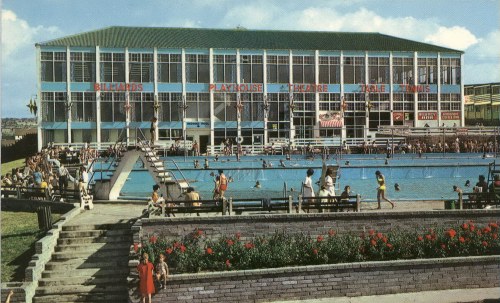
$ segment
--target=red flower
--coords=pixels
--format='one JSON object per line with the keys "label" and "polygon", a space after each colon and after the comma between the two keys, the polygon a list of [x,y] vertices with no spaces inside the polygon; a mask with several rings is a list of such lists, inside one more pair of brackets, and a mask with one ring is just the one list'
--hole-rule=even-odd
{"label": "red flower", "polygon": [[477,230],[476,233],[479,237],[480,236],[482,235],[481,230]]}
{"label": "red flower", "polygon": [[226,267],[230,267],[231,265],[230,261],[229,260],[228,258],[225,263]]}
{"label": "red flower", "polygon": [[393,245],[389,243],[386,244],[387,248],[392,249],[393,247]]}
{"label": "red flower", "polygon": [[229,239],[226,241],[228,246],[231,246],[235,243],[230,239]]}
{"label": "red flower", "polygon": [[375,231],[372,229],[369,230],[369,235],[372,236],[375,234]]}
{"label": "red flower", "polygon": [[465,241],[466,240],[462,237],[459,237],[459,241],[460,243],[464,243]]}
{"label": "red flower", "polygon": [[446,249],[446,245],[445,244],[441,244],[441,248],[444,249]]}
{"label": "red flower", "polygon": [[173,246],[175,247],[173,248],[177,248],[180,247],[181,243],[177,242],[174,242]]}
{"label": "red flower", "polygon": [[491,228],[489,226],[487,227],[486,227],[483,229],[483,233],[487,234],[487,233],[491,232]]}
{"label": "red flower", "polygon": [[377,237],[378,239],[382,239],[383,238],[383,234],[379,232],[378,234],[377,232]]}
{"label": "red flower", "polygon": [[370,242],[371,246],[376,246],[377,243],[373,238]]}
{"label": "red flower", "polygon": [[241,233],[239,232],[238,231],[235,235],[236,239],[238,239],[239,240],[241,236]]}
{"label": "red flower", "polygon": [[185,252],[186,251],[186,247],[185,246],[181,244],[180,248],[181,252]]}
{"label": "red flower", "polygon": [[314,255],[318,255],[318,250],[317,249],[313,249],[313,253]]}
{"label": "red flower", "polygon": [[467,223],[463,223],[461,227],[462,227],[462,229],[466,230],[470,227],[469,226]]}
{"label": "red flower", "polygon": [[136,252],[138,252],[139,244],[138,243],[134,243],[134,252],[138,253]]}
{"label": "red flower", "polygon": [[387,243],[388,242],[388,238],[387,237],[383,237],[382,240],[382,242]]}
{"label": "red flower", "polygon": [[209,247],[206,249],[206,253],[209,254],[213,254],[213,250]]}
{"label": "red flower", "polygon": [[425,236],[427,240],[431,240],[432,236],[429,234],[428,234]]}
{"label": "red flower", "polygon": [[423,241],[423,237],[422,236],[418,236],[417,239],[417,241]]}
{"label": "red flower", "polygon": [[489,226],[493,229],[498,229],[498,227],[499,227],[497,223],[489,223]]}
{"label": "red flower", "polygon": [[335,235],[335,231],[332,229],[331,228],[328,232],[328,235],[331,237]]}
{"label": "red flower", "polygon": [[171,248],[168,248],[164,251],[168,254],[171,254],[173,251],[174,250],[170,247]]}
{"label": "red flower", "polygon": [[470,224],[470,231],[474,231],[475,230],[475,226],[472,224]]}
{"label": "red flower", "polygon": [[247,243],[245,243],[245,247],[246,249],[250,249],[254,247],[253,243],[249,242]]}
{"label": "red flower", "polygon": [[158,238],[157,237],[153,235],[153,236],[150,237],[149,242],[153,244],[155,244],[156,243]]}
{"label": "red flower", "polygon": [[488,242],[486,241],[482,241],[482,246],[486,247],[487,245],[488,247]]}
{"label": "red flower", "polygon": [[494,233],[493,235],[492,233],[492,238],[496,240],[498,237],[496,233]]}
{"label": "red flower", "polygon": [[203,231],[199,229],[197,229],[195,235],[197,237],[199,237],[203,235]]}
{"label": "red flower", "polygon": [[451,229],[447,231],[446,230],[445,234],[452,239],[456,235],[456,231],[453,229]]}
{"label": "red flower", "polygon": [[319,235],[317,238],[317,241],[318,243],[323,241],[323,236]]}

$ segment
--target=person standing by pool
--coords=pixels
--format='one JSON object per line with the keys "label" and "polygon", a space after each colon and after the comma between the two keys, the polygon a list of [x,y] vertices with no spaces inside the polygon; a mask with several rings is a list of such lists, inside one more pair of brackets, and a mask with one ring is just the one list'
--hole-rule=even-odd
{"label": "person standing by pool", "polygon": [[333,170],[329,168],[326,172],[324,183],[325,186],[327,191],[328,191],[330,196],[335,196],[335,191],[333,175]]}
{"label": "person standing by pool", "polygon": [[304,201],[305,203],[309,203],[310,201],[311,200],[307,198],[311,198],[315,197],[315,193],[314,191],[312,179],[312,175],[314,174],[314,170],[311,168],[310,167],[307,171],[305,180],[303,184],[303,195]]}
{"label": "person standing by pool", "polygon": [[151,296],[155,291],[153,276],[154,274],[154,266],[149,260],[149,256],[147,253],[143,253],[141,263],[137,266],[137,270],[139,274],[140,283],[139,284],[139,288],[141,295],[143,303],[145,303],[148,297],[148,303],[151,303]]}
{"label": "person standing by pool", "polygon": [[379,187],[377,189],[377,197],[378,205],[377,209],[381,209],[381,201],[382,199],[390,203],[393,209],[395,206],[395,204],[391,201],[385,197],[386,186],[385,182],[385,178],[383,174],[379,171],[376,171],[375,173],[377,181],[379,185]]}
{"label": "person standing by pool", "polygon": [[153,145],[155,144],[157,129],[157,118],[155,117],[154,116],[151,120],[150,130],[151,140],[151,145]]}
{"label": "person standing by pool", "polygon": [[219,180],[218,184],[219,194],[219,198],[224,198],[224,194],[227,189],[228,185],[228,180],[224,173],[223,174],[223,170],[218,170],[219,174]]}

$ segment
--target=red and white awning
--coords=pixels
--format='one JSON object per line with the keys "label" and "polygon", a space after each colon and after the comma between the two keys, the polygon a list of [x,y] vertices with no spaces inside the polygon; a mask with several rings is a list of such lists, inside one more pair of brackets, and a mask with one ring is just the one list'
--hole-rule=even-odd
{"label": "red and white awning", "polygon": [[343,125],[343,121],[341,120],[333,119],[335,120],[320,121],[320,126],[324,128],[341,128]]}

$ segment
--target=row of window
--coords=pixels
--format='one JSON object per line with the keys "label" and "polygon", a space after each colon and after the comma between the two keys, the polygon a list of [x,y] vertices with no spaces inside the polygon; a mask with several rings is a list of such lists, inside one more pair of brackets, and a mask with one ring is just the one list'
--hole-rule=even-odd
{"label": "row of window", "polygon": [[[293,83],[315,83],[315,56],[292,56],[292,65],[289,56],[267,55],[266,59],[267,83],[290,83],[290,67],[292,71]],[[342,58],[344,83],[349,84],[365,83],[365,72],[367,68],[369,83],[390,83],[390,70],[389,57],[370,57],[366,66],[364,57],[347,56]],[[94,53],[70,52],[70,82],[96,82],[96,59]],[[51,82],[66,82],[66,52],[41,52],[41,75],[42,81]],[[125,55],[121,53],[100,53],[100,81],[105,82],[125,82]],[[129,53],[129,82],[154,82],[154,66],[153,53]],[[182,59],[180,54],[158,54],[158,64],[157,78],[159,83],[182,83]],[[185,65],[187,83],[210,83],[209,73],[210,69],[209,56],[201,54],[187,54]],[[237,83],[237,64],[236,55],[214,55],[213,70],[213,82],[218,83]],[[240,55],[240,78],[242,83],[263,83],[264,72],[263,55]],[[318,83],[327,84],[340,84],[341,67],[340,56],[320,56],[318,64],[319,72]],[[394,57],[392,66],[393,76],[393,83],[402,84],[414,84],[414,60],[410,58],[404,58]],[[438,63],[436,58],[417,58],[417,84],[437,84]],[[460,58],[441,58],[440,64],[441,84],[460,84],[461,78]]]}
{"label": "row of window", "polygon": [[[67,94],[63,92],[43,92],[42,97],[42,122],[62,122],[67,121]],[[89,122],[96,122],[96,97],[94,92],[72,92],[70,110],[72,121]],[[101,122],[114,122],[126,120],[126,94],[122,92],[101,92]],[[366,111],[366,106],[370,105],[370,111],[390,111],[389,93],[369,94],[370,101],[366,103],[366,95],[357,93],[346,93],[344,97],[346,102],[346,111]],[[131,121],[149,121],[155,114],[154,97],[153,93],[129,93],[129,107]],[[160,121],[181,121],[184,115],[182,106],[183,102],[181,93],[160,93],[158,96],[159,106],[157,114]],[[240,111],[242,121],[263,121],[266,109],[262,93],[245,93],[240,95],[241,106]],[[215,93],[213,110],[215,118],[221,121],[237,121],[237,94]],[[186,101],[185,117],[191,119],[210,119],[209,93],[187,93]],[[286,93],[269,93],[268,98],[268,121],[290,121],[290,95]],[[294,93],[294,116],[314,116],[315,108],[314,94],[308,93]],[[323,111],[341,111],[340,94],[336,93],[320,93],[319,109]],[[414,94],[400,94],[394,93],[393,110],[414,110]],[[461,110],[460,94],[441,94],[442,100],[440,104],[441,110]],[[438,110],[437,94],[419,94],[418,110]]]}

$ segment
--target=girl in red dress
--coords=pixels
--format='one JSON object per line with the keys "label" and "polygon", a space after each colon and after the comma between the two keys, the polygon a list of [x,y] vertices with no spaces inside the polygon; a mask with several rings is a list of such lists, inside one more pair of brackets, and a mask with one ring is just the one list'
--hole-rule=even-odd
{"label": "girl in red dress", "polygon": [[143,253],[142,261],[137,267],[139,275],[140,281],[139,288],[142,298],[142,303],[146,303],[146,297],[148,297],[148,303],[152,303],[151,299],[151,295],[155,292],[153,276],[154,272],[154,265],[148,261],[149,257],[147,253]]}

